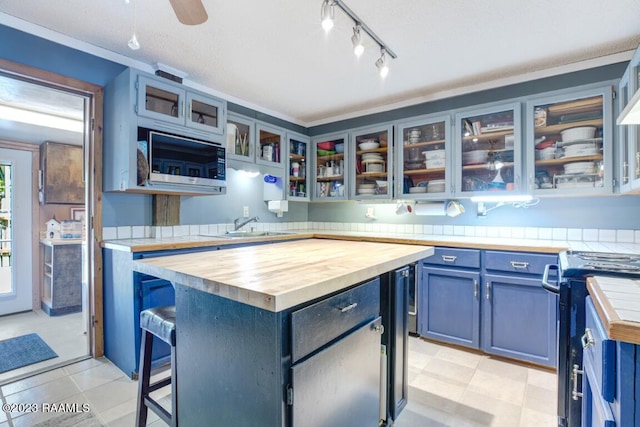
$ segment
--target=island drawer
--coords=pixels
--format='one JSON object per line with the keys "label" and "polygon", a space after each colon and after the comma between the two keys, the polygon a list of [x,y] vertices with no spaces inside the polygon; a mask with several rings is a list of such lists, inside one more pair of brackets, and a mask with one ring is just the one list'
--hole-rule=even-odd
{"label": "island drawer", "polygon": [[380,310],[380,281],[378,277],[370,281],[291,313],[292,364],[358,326],[379,316]]}
{"label": "island drawer", "polygon": [[464,249],[456,248],[438,247],[434,249],[434,255],[423,260],[426,264],[440,265],[470,268],[480,268],[480,251],[475,249]]}
{"label": "island drawer", "polygon": [[557,256],[553,255],[521,252],[493,251],[484,251],[484,264],[486,270],[510,272],[511,273],[516,273],[542,275],[547,264],[557,264]]}

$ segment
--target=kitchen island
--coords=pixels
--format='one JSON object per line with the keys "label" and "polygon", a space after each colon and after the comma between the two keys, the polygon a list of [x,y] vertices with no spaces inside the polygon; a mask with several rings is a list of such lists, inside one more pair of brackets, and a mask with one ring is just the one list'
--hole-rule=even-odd
{"label": "kitchen island", "polygon": [[249,246],[226,250],[163,257],[132,262],[135,271],[172,281],[176,287],[178,402],[180,423],[183,427],[204,425],[265,426],[377,425],[379,417],[381,313],[387,312],[386,301],[380,297],[396,270],[433,254],[433,248],[428,246],[318,239],[308,239],[261,246]]}

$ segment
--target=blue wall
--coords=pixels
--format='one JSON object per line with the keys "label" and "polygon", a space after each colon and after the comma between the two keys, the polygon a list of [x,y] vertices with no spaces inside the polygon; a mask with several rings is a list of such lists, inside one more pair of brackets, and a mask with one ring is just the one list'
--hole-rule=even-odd
{"label": "blue wall", "polygon": [[[640,229],[640,200],[637,196],[603,197],[560,199],[544,199],[536,206],[526,209],[516,209],[506,206],[493,211],[485,218],[476,218],[474,203],[463,201],[468,213],[457,218],[437,217],[396,216],[393,212],[393,204],[376,204],[378,221],[397,223],[473,225],[528,226],[544,227]],[[200,224],[228,222],[242,214],[242,206],[249,206],[251,215],[259,215],[263,221],[307,221],[366,222],[364,213],[368,204],[353,202],[323,203],[290,203],[290,212],[282,219],[276,219],[274,214],[268,212],[262,198],[262,183],[260,179],[244,182],[232,173],[227,196],[182,197],[181,219],[183,224]],[[621,63],[608,66],[460,96],[315,127],[308,130],[235,104],[228,104],[231,110],[299,132],[313,135],[434,112],[441,111],[584,84],[620,78],[627,64]],[[0,25],[0,57],[12,61],[104,86],[123,70],[125,66]],[[105,193],[103,200],[103,226],[151,225],[151,196],[143,195]]]}

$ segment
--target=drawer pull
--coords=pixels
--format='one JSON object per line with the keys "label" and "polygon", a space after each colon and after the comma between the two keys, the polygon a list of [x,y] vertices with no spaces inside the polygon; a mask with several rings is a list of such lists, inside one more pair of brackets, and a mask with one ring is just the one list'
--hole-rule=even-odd
{"label": "drawer pull", "polygon": [[441,257],[444,263],[445,262],[455,262],[457,258],[457,256],[451,255],[442,255]]}
{"label": "drawer pull", "polygon": [[473,284],[474,282],[474,298],[476,298],[477,299],[479,295],[479,283],[477,279],[474,279]]}
{"label": "drawer pull", "polygon": [[587,349],[590,346],[594,346],[595,344],[595,340],[593,336],[592,332],[590,328],[585,328],[585,333],[581,338],[582,345],[583,349]]}
{"label": "drawer pull", "polygon": [[384,332],[384,326],[382,325],[375,325],[375,324],[371,326],[372,330],[375,330],[373,331],[377,332],[382,335]]}
{"label": "drawer pull", "polygon": [[584,371],[579,369],[579,365],[575,364],[574,363],[571,375],[572,383],[573,384],[572,389],[572,399],[577,401],[578,400],[582,397],[583,397],[583,393],[578,391],[578,375],[583,375]]}
{"label": "drawer pull", "polygon": [[338,309],[343,313],[347,312],[357,307],[358,303],[353,303],[341,308]]}
{"label": "drawer pull", "polygon": [[486,285],[486,299],[489,300],[491,299],[491,282],[487,282]]}
{"label": "drawer pull", "polygon": [[524,269],[528,268],[529,264],[528,262],[518,261],[510,261],[510,263],[513,268],[517,268]]}

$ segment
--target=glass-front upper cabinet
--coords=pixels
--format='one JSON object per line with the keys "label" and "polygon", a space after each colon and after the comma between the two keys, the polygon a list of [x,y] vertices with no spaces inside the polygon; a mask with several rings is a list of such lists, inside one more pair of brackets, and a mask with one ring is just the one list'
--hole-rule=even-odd
{"label": "glass-front upper cabinet", "polygon": [[562,94],[529,101],[527,105],[527,115],[528,131],[526,149],[529,167],[528,191],[541,195],[568,194],[604,194],[612,192],[613,179],[611,154],[612,150],[612,87],[608,86],[592,90],[573,91]]}
{"label": "glass-front upper cabinet", "polygon": [[227,158],[250,163],[255,163],[255,122],[232,113],[227,114],[227,127],[226,131],[227,149]]}
{"label": "glass-front upper cabinet", "polygon": [[184,126],[211,134],[223,135],[226,115],[224,101],[193,90],[186,89],[179,84],[158,77],[139,75],[137,85],[138,91],[136,111],[138,115],[165,122]]}
{"label": "glass-front upper cabinet", "polygon": [[488,195],[513,195],[521,191],[521,176],[522,170],[520,141],[521,137],[521,105],[517,103],[489,107],[456,114],[456,132],[455,169],[457,174],[456,185],[456,192],[461,196]]}
{"label": "glass-front upper cabinet", "polygon": [[146,76],[139,76],[137,84],[138,89],[137,106],[137,114],[154,119],[158,119],[167,122],[181,125],[185,123],[185,111],[184,111],[186,95],[186,91],[169,82],[160,81]]}
{"label": "glass-front upper cabinet", "polygon": [[354,177],[350,185],[350,199],[390,199],[392,195],[392,155],[393,138],[392,126],[388,125],[371,127],[354,130],[350,133],[352,143],[350,148],[351,156],[348,166]]}
{"label": "glass-front upper cabinet", "polygon": [[[624,129],[627,135],[627,139],[629,163],[629,178],[630,182],[629,191],[636,191],[640,189],[640,125],[624,125],[617,127],[622,131]],[[629,101],[640,89],[640,47],[631,59],[628,67],[629,79]]]}
{"label": "glass-front upper cabinet", "polygon": [[320,201],[333,200],[343,200],[348,197],[347,190],[347,185],[349,181],[349,172],[346,166],[349,162],[348,139],[348,133],[336,133],[312,138],[312,150],[314,171],[313,176],[312,195],[312,199]]}
{"label": "glass-front upper cabinet", "polygon": [[288,199],[296,201],[309,201],[310,197],[308,181],[310,176],[309,163],[307,160],[307,155],[310,151],[310,141],[309,137],[299,134],[288,132],[286,136],[288,148],[288,178],[287,182],[288,194]]}
{"label": "glass-front upper cabinet", "polygon": [[449,196],[451,187],[450,158],[452,152],[450,140],[451,119],[447,116],[415,118],[410,121],[398,123],[396,129],[396,197],[401,198],[440,198]]}
{"label": "glass-front upper cabinet", "polygon": [[283,157],[284,150],[283,147],[285,140],[283,129],[276,128],[263,123],[257,122],[256,125],[257,143],[256,150],[256,163],[274,167],[283,168],[285,161]]}
{"label": "glass-front upper cabinet", "polygon": [[219,134],[224,133],[224,117],[225,119],[224,103],[218,100],[187,91],[186,95],[187,105],[187,109],[186,126],[208,132]]}

